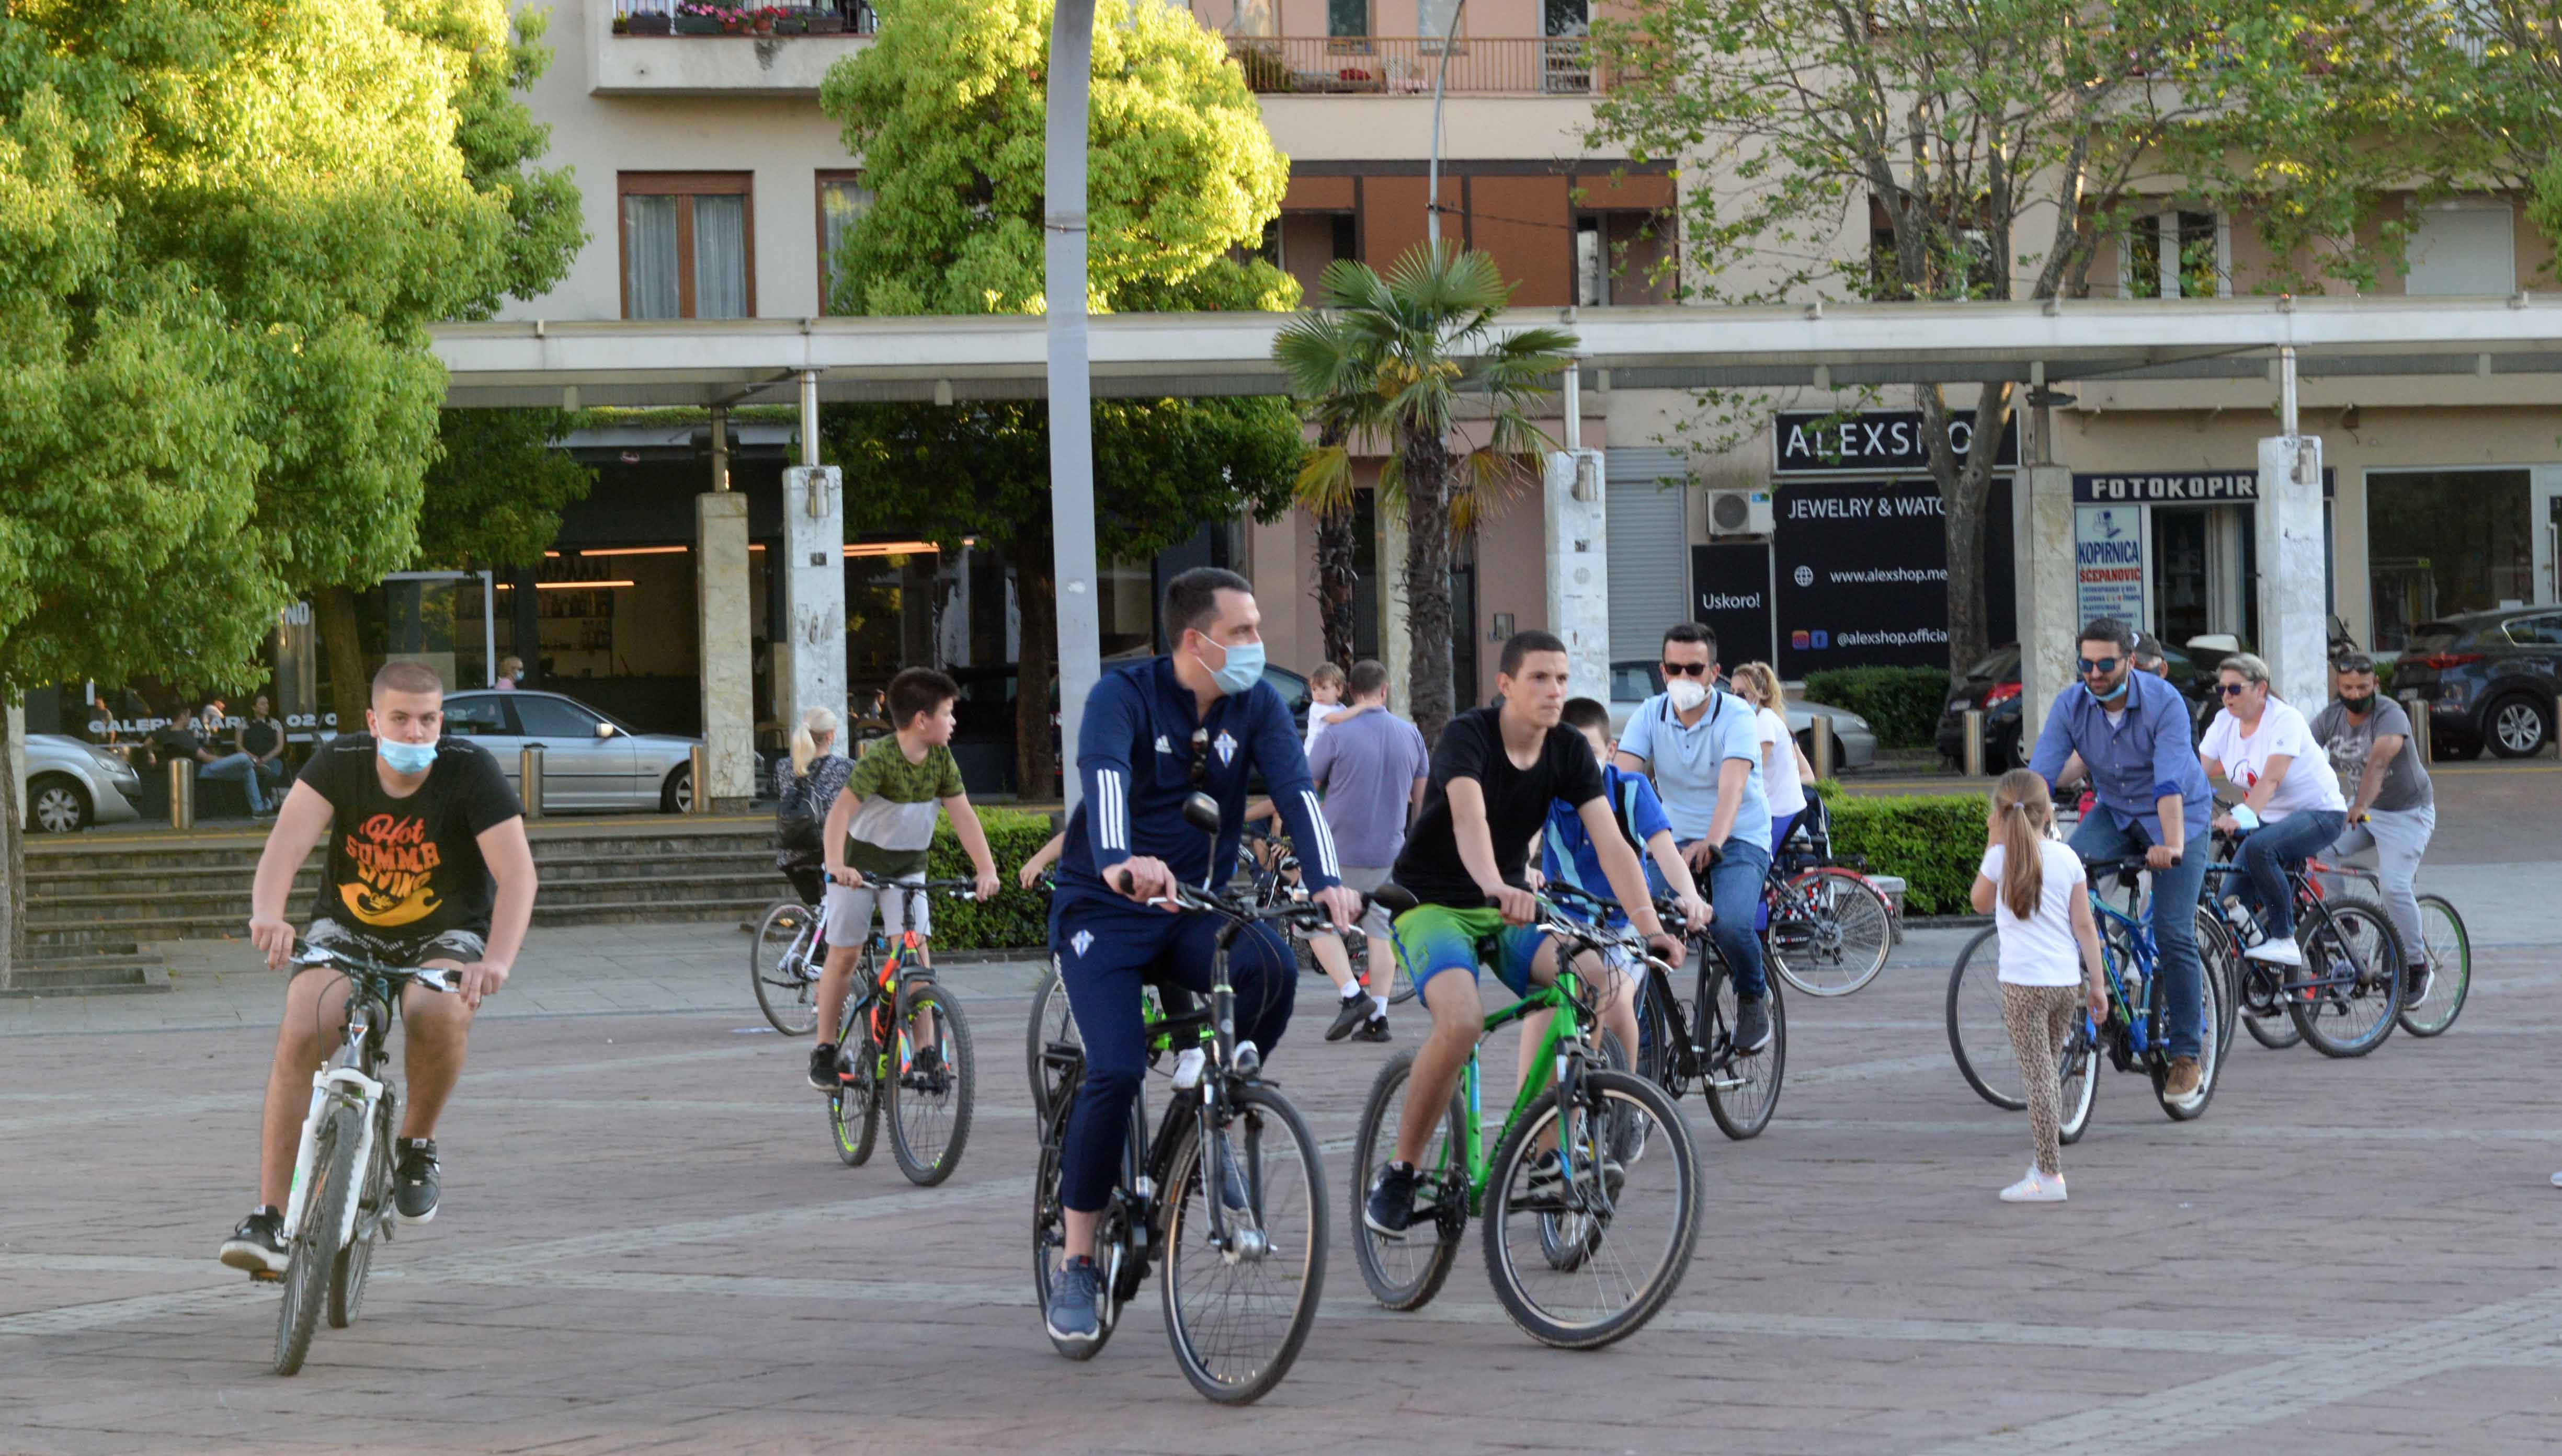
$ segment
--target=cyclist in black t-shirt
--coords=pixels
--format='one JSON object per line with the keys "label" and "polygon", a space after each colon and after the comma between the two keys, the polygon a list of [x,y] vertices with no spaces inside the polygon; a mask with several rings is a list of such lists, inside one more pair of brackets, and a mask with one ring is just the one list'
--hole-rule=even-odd
{"label": "cyclist in black t-shirt", "polygon": [[[285,967],[294,943],[285,903],[299,866],[325,835],[330,845],[305,940],[383,964],[458,970],[459,996],[409,988],[400,1006],[408,1084],[394,1177],[395,1207],[403,1222],[424,1223],[437,1213],[441,1181],[433,1129],[461,1069],[471,1017],[482,999],[504,987],[529,921],[537,880],[520,809],[493,758],[466,739],[443,737],[442,680],[422,664],[393,661],[374,676],[366,734],[342,734],[314,754],[285,800],[262,857],[254,886],[250,936],[274,970]],[[221,1246],[223,1263],[254,1272],[282,1273],[287,1263],[281,1219],[312,1075],[326,1054],[329,1031],[344,1020],[345,980],[319,969],[290,979],[268,1086],[262,1129],[260,1205]]]}

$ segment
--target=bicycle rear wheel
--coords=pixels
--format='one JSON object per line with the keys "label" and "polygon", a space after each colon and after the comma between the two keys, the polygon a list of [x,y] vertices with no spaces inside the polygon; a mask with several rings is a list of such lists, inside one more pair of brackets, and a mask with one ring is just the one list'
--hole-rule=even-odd
{"label": "bicycle rear wheel", "polygon": [[1209,1200],[1225,1182],[1218,1159],[1202,1148],[1202,1118],[1190,1117],[1169,1165],[1163,1303],[1170,1343],[1193,1388],[1214,1401],[1239,1405],[1259,1399],[1287,1375],[1313,1326],[1325,1278],[1329,1213],[1320,1148],[1297,1109],[1274,1087],[1250,1083],[1234,1088],[1224,1124],[1209,1130],[1244,1188],[1246,1208],[1221,1211],[1227,1247],[1215,1245]]}
{"label": "bicycle rear wheel", "polygon": [[[1508,1133],[1489,1170],[1484,1236],[1485,1258],[1497,1296],[1517,1325],[1544,1345],[1595,1350],[1642,1329],[1676,1291],[1696,1249],[1703,1193],[1696,1149],[1672,1099],[1659,1087],[1633,1074],[1586,1066],[1562,1100],[1555,1087],[1544,1093]],[[1628,1164],[1610,1156],[1614,1141],[1631,1119],[1645,1124],[1646,1157]],[[1561,1165],[1546,1165],[1540,1153],[1552,1137],[1564,1154]],[[1580,1258],[1558,1259],[1559,1241],[1580,1245]]]}
{"label": "bicycle rear wheel", "polygon": [[2237,970],[2236,985],[2241,1020],[2255,1041],[2271,1049],[2287,1049],[2299,1044],[2303,1037],[2290,1012],[2285,1007],[2282,990],[2282,971],[2267,964],[2244,959]]}
{"label": "bicycle rear wheel", "polygon": [[1044,1055],[1053,1046],[1081,1051],[1082,1041],[1054,956],[1049,970],[1034,990],[1025,1034],[1025,1069],[1036,1120],[1045,1118],[1057,1094]]}
{"label": "bicycle rear wheel", "polygon": [[1351,1198],[1353,1240],[1360,1272],[1373,1297],[1387,1309],[1405,1311],[1421,1308],[1438,1293],[1452,1267],[1467,1215],[1468,1182],[1465,1148],[1466,1110],[1454,1092],[1441,1128],[1416,1166],[1420,1174],[1415,1220],[1402,1237],[1383,1236],[1368,1227],[1364,1213],[1369,1188],[1378,1170],[1393,1158],[1416,1052],[1400,1051],[1380,1068],[1368,1095],[1354,1151]]}
{"label": "bicycle rear wheel", "polygon": [[974,1112],[975,1056],[967,1018],[952,998],[933,982],[912,982],[899,993],[889,1075],[881,1088],[888,1110],[893,1156],[903,1174],[919,1186],[934,1186],[947,1180],[957,1168],[967,1144]]}
{"label": "bicycle rear wheel", "polygon": [[2306,965],[2287,977],[2286,1005],[2305,1039],[2326,1056],[2345,1058],[2363,1056],[2389,1038],[2403,1006],[2406,961],[2397,936],[2379,905],[2355,897],[2333,896],[2312,907],[2299,932]]}
{"label": "bicycle rear wheel", "polygon": [[291,1376],[302,1366],[325,1303],[336,1263],[338,1231],[343,1227],[356,1189],[358,1172],[355,1163],[362,1130],[360,1110],[342,1103],[328,1114],[315,1138],[312,1160],[305,1174],[309,1182],[298,1226],[289,1231],[288,1262],[274,1350],[274,1368],[278,1376]]}
{"label": "bicycle rear wheel", "polygon": [[334,1256],[327,1306],[327,1322],[332,1329],[345,1329],[358,1317],[380,1224],[388,1217],[394,1132],[393,1100],[388,1094],[377,1104],[375,1138],[360,1190],[356,1227],[346,1246]]}
{"label": "bicycle rear wheel", "polygon": [[2428,969],[2425,998],[2415,1003],[2409,999],[2415,990],[2406,979],[2405,1003],[2399,1019],[2403,1029],[2413,1036],[2434,1037],[2449,1029],[2460,1015],[2469,993],[2470,965],[2469,930],[2459,912],[2442,895],[2424,894],[2417,897],[2422,945],[2419,949]]}
{"label": "bicycle rear wheel", "polygon": [[818,912],[791,897],[775,901],[764,914],[749,948],[751,986],[763,1013],[778,1032],[788,1036],[807,1035],[816,1028],[817,1018],[815,1000],[820,967],[812,964],[809,952],[816,939]]}
{"label": "bicycle rear wheel", "polygon": [[2228,1051],[2239,1018],[2240,945],[2230,925],[2223,917],[2201,905],[2195,913],[2194,928],[2203,973],[2216,981],[2219,1009],[2217,1033],[2219,1055]]}
{"label": "bicycle rear wheel", "polygon": [[1795,876],[1787,884],[1800,904],[1795,912],[1772,920],[1768,961],[1790,986],[1815,997],[1842,997],[1863,989],[1884,969],[1892,944],[1892,905],[1883,892],[1857,872],[1837,867],[1818,867]]}
{"label": "bicycle rear wheel", "polygon": [[1769,1040],[1758,1052],[1743,1054],[1733,1051],[1732,1038],[1740,1003],[1731,974],[1718,977],[1716,1018],[1702,1040],[1709,1045],[1708,1062],[1703,1083],[1711,1116],[1730,1140],[1742,1141],[1755,1137],[1767,1126],[1782,1090],[1786,1054],[1786,1014],[1778,981],[1765,979],[1767,1006],[1771,1027]]}
{"label": "bicycle rear wheel", "polygon": [[1996,932],[1988,927],[1962,949],[1950,973],[1945,1001],[1947,1035],[1952,1054],[1965,1081],[1985,1102],[2013,1112],[2026,1108],[2023,1078],[2003,1020]]}

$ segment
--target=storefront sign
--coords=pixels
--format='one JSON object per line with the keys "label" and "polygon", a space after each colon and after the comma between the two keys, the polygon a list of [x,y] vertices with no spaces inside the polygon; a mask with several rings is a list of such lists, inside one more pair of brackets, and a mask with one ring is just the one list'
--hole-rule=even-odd
{"label": "storefront sign", "polygon": [[1752,661],[1772,662],[1772,622],[1769,582],[1770,560],[1767,545],[1757,542],[1701,545],[1692,547],[1693,619],[1718,635],[1718,661],[1730,665]]}
{"label": "storefront sign", "polygon": [[2083,505],[2076,508],[2077,620],[2085,623],[2106,616],[2139,628],[2145,621],[2145,512],[2129,505]]}
{"label": "storefront sign", "polygon": [[[1783,475],[1853,471],[1909,472],[1928,469],[1925,427],[1920,411],[1872,411],[1844,417],[1832,412],[1778,412],[1773,423],[1775,473]],[[1971,412],[1953,416],[1948,422],[1948,443],[1960,455],[1970,448],[1974,433]],[[1995,463],[2008,467],[2018,463],[2016,415],[2007,417]]]}
{"label": "storefront sign", "polygon": [[[2196,504],[2256,502],[2259,497],[2257,470],[2206,470],[2188,471],[2104,473],[2076,473],[2073,477],[2073,499],[2078,504]],[[2334,495],[2334,470],[2324,467],[2322,485],[2325,498]]]}
{"label": "storefront sign", "polygon": [[1779,494],[1775,538],[1780,675],[1793,679],[1823,668],[1874,665],[1944,665],[1947,659],[1945,531],[1941,501],[1931,481],[1790,482]]}

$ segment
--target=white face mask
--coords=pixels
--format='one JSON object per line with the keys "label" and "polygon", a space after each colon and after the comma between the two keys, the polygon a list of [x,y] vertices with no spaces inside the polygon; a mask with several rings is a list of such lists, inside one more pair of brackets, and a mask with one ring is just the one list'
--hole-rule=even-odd
{"label": "white face mask", "polygon": [[1709,687],[1698,678],[1684,676],[1673,678],[1667,682],[1667,695],[1672,705],[1677,711],[1688,712],[1697,708],[1706,701],[1709,695]]}

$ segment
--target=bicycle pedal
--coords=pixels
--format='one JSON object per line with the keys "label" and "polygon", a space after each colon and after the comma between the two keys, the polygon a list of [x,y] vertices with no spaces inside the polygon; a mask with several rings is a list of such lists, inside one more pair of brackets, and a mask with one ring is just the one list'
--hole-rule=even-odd
{"label": "bicycle pedal", "polygon": [[284,1282],[284,1273],[261,1269],[251,1271],[249,1276],[252,1283],[261,1283],[279,1284]]}

